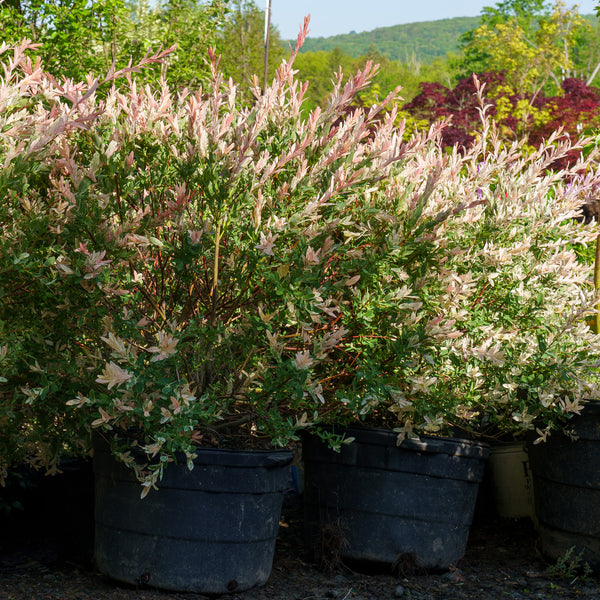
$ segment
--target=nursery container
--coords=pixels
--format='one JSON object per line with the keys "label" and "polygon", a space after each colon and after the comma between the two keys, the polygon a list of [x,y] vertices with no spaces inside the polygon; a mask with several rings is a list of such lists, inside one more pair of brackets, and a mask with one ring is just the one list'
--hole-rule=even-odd
{"label": "nursery container", "polygon": [[95,514],[95,556],[99,570],[114,579],[132,584],[143,584],[162,589],[217,594],[242,591],[265,583],[270,575],[284,491],[289,483],[289,467],[294,454],[289,451],[240,451],[213,449],[198,449],[193,471],[189,471],[185,463],[168,465],[158,489],[141,499],[141,488],[132,471],[114,459],[106,447],[96,444],[94,460],[96,505]]}
{"label": "nursery container", "polygon": [[335,530],[340,539],[339,550],[342,559],[369,566],[410,564],[423,569],[445,570],[463,556],[473,515],[479,483],[482,478],[488,449],[486,445],[458,439],[422,437],[418,440],[406,440],[397,447],[397,434],[387,430],[367,429],[347,429],[346,434],[356,439],[353,443],[343,445],[338,454],[315,436],[306,436],[303,441],[303,456],[305,471],[306,538],[310,550],[317,553],[323,529]]}
{"label": "nursery container", "polygon": [[491,447],[489,462],[495,505],[498,515],[503,518],[528,518],[535,519],[535,514],[533,494],[533,485],[526,446],[524,442],[512,442]]}
{"label": "nursery container", "polygon": [[557,433],[552,434],[545,443],[529,445],[529,453],[533,477],[535,504],[543,553],[555,561],[573,547],[576,554],[581,554],[581,558],[597,571],[600,569],[600,476],[600,402],[590,402],[579,416],[575,416],[569,425],[573,428],[576,439]]}

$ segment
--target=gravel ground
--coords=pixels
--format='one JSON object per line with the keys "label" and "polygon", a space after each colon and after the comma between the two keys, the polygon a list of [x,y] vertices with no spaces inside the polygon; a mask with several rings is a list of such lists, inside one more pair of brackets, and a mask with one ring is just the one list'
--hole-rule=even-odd
{"label": "gravel ground", "polygon": [[[488,519],[474,523],[465,556],[455,570],[441,574],[410,574],[395,576],[386,573],[364,574],[354,572],[341,565],[328,572],[305,560],[302,549],[301,514],[296,507],[287,507],[284,512],[271,578],[265,586],[238,594],[222,596],[223,600],[319,600],[324,599],[359,600],[384,600],[396,598],[423,600],[531,598],[558,599],[600,599],[600,588],[597,580],[577,578],[551,578],[545,572],[550,565],[540,556],[537,547],[537,537],[530,521],[508,521]],[[78,555],[74,555],[73,549],[65,539],[29,532],[28,537],[4,538],[0,547],[0,599],[6,600],[199,600],[205,597],[198,594],[179,594],[121,585],[102,576],[88,559],[88,549],[80,546]]]}
{"label": "gravel ground", "polygon": [[[272,574],[266,586],[237,594],[221,596],[222,600],[388,600],[399,598],[418,600],[489,599],[600,599],[600,587],[597,579],[583,577],[563,568],[563,577],[550,576],[546,570],[552,566],[539,553],[537,536],[530,520],[501,520],[487,508],[487,499],[478,506],[465,556],[453,571],[439,574],[409,573],[394,576],[388,573],[357,573],[342,565],[327,571],[306,559],[302,544],[302,512],[294,498],[289,498],[284,508]],[[76,509],[85,505],[80,496],[77,503],[57,505],[51,493],[47,493],[31,507],[27,521],[17,513],[0,523],[0,600],[203,600],[205,596],[191,593],[181,594],[119,584],[103,576],[95,569],[92,561],[89,531],[91,527],[90,513]]]}

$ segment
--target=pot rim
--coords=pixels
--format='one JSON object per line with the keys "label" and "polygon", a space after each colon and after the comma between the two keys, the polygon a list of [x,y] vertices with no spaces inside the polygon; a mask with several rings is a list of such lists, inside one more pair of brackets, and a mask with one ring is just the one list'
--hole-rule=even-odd
{"label": "pot rim", "polygon": [[[397,442],[398,433],[388,429],[353,425],[351,426],[323,426],[322,429],[355,438],[356,442],[376,445],[397,447],[401,449],[444,454],[455,456],[485,459],[489,456],[490,448],[486,442],[472,440],[461,438],[454,438],[442,436],[422,435],[417,438],[407,438],[398,447]],[[313,436],[316,434],[305,431],[304,435]]]}

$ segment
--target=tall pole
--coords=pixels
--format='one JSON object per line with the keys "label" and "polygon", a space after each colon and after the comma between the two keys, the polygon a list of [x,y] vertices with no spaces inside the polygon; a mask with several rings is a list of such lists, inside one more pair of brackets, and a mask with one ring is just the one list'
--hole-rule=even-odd
{"label": "tall pole", "polygon": [[269,53],[270,33],[271,9],[271,0],[267,0],[266,3],[265,21],[264,42],[264,69],[263,90],[263,94],[265,93],[267,88],[268,74],[268,63]]}

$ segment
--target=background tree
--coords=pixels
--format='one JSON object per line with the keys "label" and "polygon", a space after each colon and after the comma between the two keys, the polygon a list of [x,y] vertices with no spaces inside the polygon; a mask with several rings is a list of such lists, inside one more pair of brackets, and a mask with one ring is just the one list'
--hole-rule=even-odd
{"label": "background tree", "polygon": [[515,89],[526,91],[535,95],[546,86],[546,92],[557,92],[560,88],[560,81],[573,74],[572,52],[578,32],[585,24],[576,7],[568,9],[559,0],[550,11],[543,0],[507,0],[498,4],[495,9],[483,8],[482,25],[464,37],[464,56],[461,65],[464,75],[491,70],[505,72],[507,82]]}
{"label": "background tree", "polygon": [[167,0],[158,16],[162,26],[160,41],[163,47],[177,46],[175,52],[171,54],[164,65],[162,74],[172,87],[182,88],[187,87],[194,89],[198,87],[206,77],[209,71],[207,62],[209,46],[217,46],[221,28],[225,25],[228,12],[228,0],[211,0],[207,2],[196,0]]}
{"label": "background tree", "polygon": [[489,60],[491,56],[490,50],[473,43],[477,31],[483,27],[492,31],[498,24],[505,24],[510,21],[516,21],[520,29],[530,34],[535,28],[538,19],[547,16],[549,12],[547,0],[504,0],[491,7],[486,7],[482,9],[478,26],[459,36],[459,47],[462,52],[462,57],[457,60],[457,65],[462,77],[468,77],[473,73],[482,73],[489,70]]}
{"label": "background tree", "polygon": [[[225,75],[232,78],[245,92],[246,96],[250,99],[249,84],[254,74],[262,81],[264,73],[264,46],[265,12],[257,7],[253,0],[233,0],[231,10],[219,36],[218,49],[221,56],[221,65]],[[271,80],[282,59],[288,54],[276,28],[271,25],[270,32],[270,46],[268,62],[268,79]]]}
{"label": "background tree", "polygon": [[55,75],[61,75],[77,80],[83,79],[88,72],[97,73],[106,72],[122,47],[128,27],[128,10],[123,0],[58,0],[54,3],[41,0],[28,0],[20,2],[15,0],[8,4],[4,2],[0,7],[0,42],[14,43],[25,37],[41,45],[39,53],[48,71]]}
{"label": "background tree", "polygon": [[600,25],[597,20],[587,18],[583,21],[582,26],[577,28],[573,33],[573,38],[574,42],[571,51],[571,58],[573,63],[573,67],[569,75],[573,77],[584,79],[588,86],[598,82],[598,75],[600,71]]}
{"label": "background tree", "polygon": [[196,87],[209,72],[205,61],[208,46],[215,44],[226,15],[228,0],[167,0],[151,7],[148,0],[58,0],[51,2],[40,0],[4,0],[0,5],[0,42],[14,43],[25,37],[41,45],[37,51],[48,73],[81,81],[87,74],[104,75],[114,61],[118,68],[125,66],[130,60],[135,64],[149,51],[176,45],[176,49],[164,64],[144,71],[138,76],[145,81],[165,76],[172,87]]}
{"label": "background tree", "polygon": [[421,63],[414,55],[409,62],[392,60],[372,46],[367,52],[355,58],[338,47],[331,51],[302,52],[298,55],[295,62],[299,79],[309,82],[306,98],[306,107],[311,109],[317,106],[324,106],[332,89],[333,74],[341,68],[346,77],[365,65],[368,60],[380,67],[369,90],[359,95],[365,105],[369,105],[386,96],[398,86],[402,88],[401,95],[407,102],[419,93],[421,81],[429,81],[451,86],[455,83],[455,78],[448,61],[437,57],[430,63]]}
{"label": "background tree", "polygon": [[331,51],[323,51],[300,53],[296,58],[294,66],[298,69],[298,80],[309,82],[304,105],[304,110],[311,110],[318,106],[324,106],[333,87],[334,74],[341,68],[346,78],[357,69],[357,59],[342,51],[338,47]]}

